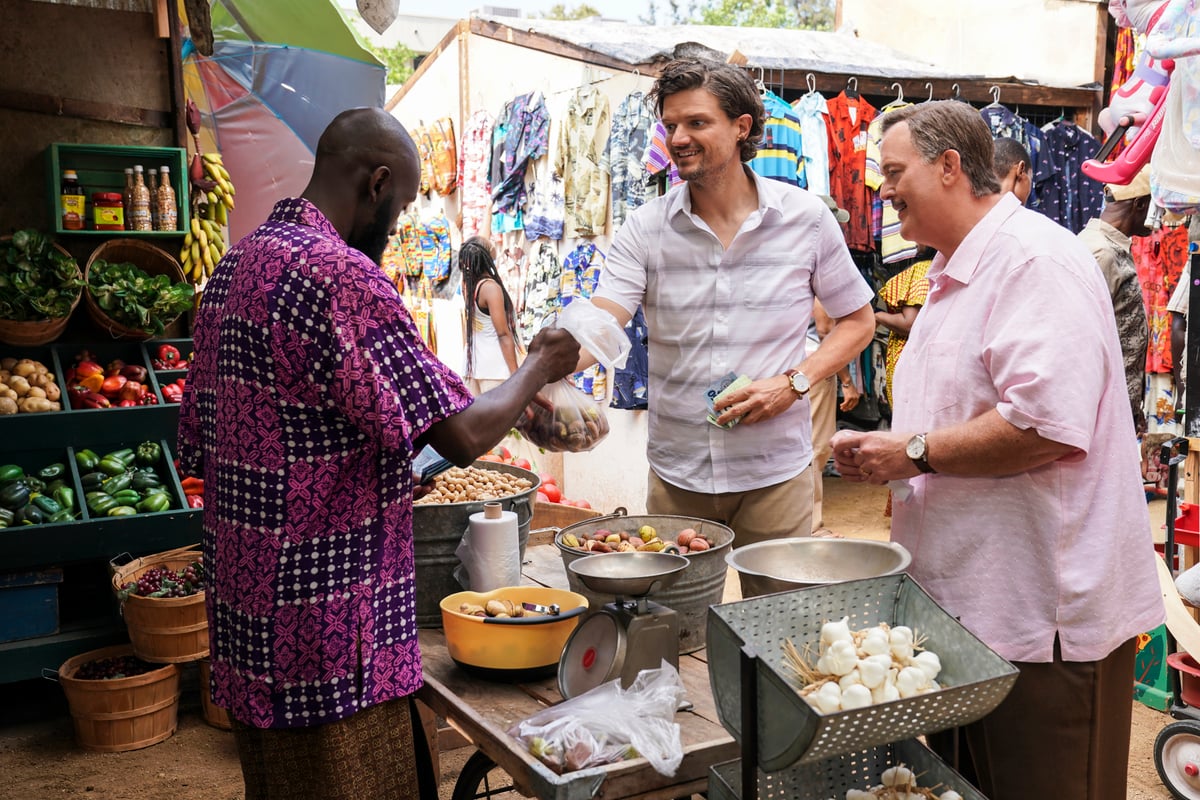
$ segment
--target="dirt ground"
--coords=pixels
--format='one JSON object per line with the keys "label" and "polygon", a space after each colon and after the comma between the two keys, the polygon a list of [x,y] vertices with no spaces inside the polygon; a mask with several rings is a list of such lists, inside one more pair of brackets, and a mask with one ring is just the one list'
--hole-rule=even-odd
{"label": "dirt ground", "polygon": [[[244,791],[231,734],[206,725],[200,711],[198,673],[194,667],[185,670],[177,734],[157,745],[128,753],[100,754],[83,751],[73,743],[71,722],[59,686],[47,680],[0,686],[0,798],[15,800],[80,797],[92,800],[242,800]],[[826,480],[825,526],[849,537],[886,538],[888,525],[883,515],[884,489],[853,485],[835,478]],[[1128,796],[1131,800],[1167,800],[1171,796],[1159,780],[1153,761],[1154,739],[1171,719],[1134,701]],[[447,800],[469,748],[443,753],[441,799]],[[1162,522],[1165,503],[1158,501],[1150,505],[1156,525]]]}

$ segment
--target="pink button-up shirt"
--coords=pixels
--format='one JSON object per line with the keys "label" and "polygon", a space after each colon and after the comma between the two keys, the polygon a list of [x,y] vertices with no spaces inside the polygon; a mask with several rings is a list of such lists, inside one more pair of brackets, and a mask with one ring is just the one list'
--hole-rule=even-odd
{"label": "pink button-up shirt", "polygon": [[1098,661],[1127,639],[1160,624],[1164,618],[1147,507],[1141,483],[1138,449],[1127,400],[1120,347],[1107,287],[1094,259],[1072,234],[1006,195],[970,233],[949,260],[937,255],[929,273],[931,290],[896,368],[893,428],[899,431],[930,431],[965,422],[995,408],[1012,425],[1079,449],[1078,454],[1008,477],[965,477],[937,474],[911,478],[912,496],[894,504],[893,539],[913,552],[912,574],[940,604],[1006,659],[1030,662],[1050,662],[1056,633],[1066,661]]}

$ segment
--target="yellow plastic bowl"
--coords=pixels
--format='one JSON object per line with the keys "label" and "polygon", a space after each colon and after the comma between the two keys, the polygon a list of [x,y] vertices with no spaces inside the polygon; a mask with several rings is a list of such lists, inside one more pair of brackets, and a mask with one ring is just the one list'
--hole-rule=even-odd
{"label": "yellow plastic bowl", "polygon": [[[554,676],[563,648],[588,606],[588,600],[582,595],[565,590],[543,587],[517,586],[500,588],[486,593],[466,591],[446,596],[440,603],[444,633],[449,654],[460,667],[484,677],[503,680],[522,680]],[[508,600],[517,605],[525,602],[548,606],[558,603],[561,614],[509,619],[497,619],[467,615],[458,610],[462,603],[484,605],[492,599]]]}

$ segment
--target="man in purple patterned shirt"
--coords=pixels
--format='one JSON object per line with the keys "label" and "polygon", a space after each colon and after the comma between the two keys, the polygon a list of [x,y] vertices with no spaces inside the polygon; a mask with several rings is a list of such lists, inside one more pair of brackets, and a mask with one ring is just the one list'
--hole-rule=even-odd
{"label": "man in purple patterned shirt", "polygon": [[528,359],[506,383],[474,401],[460,380],[426,348],[396,290],[378,266],[390,229],[417,193],[419,169],[415,145],[398,121],[379,109],[353,109],[334,118],[319,140],[312,178],[300,198],[280,200],[267,221],[228,251],[206,287],[194,330],[195,357],[181,411],[179,438],[182,470],[205,479],[204,551],[214,701],[231,712],[248,798],[437,797],[410,697],[421,684],[421,662],[416,633],[413,540],[413,455],[426,443],[462,466],[502,439],[540,388],[574,370],[579,347],[565,331],[546,331],[531,343]]}

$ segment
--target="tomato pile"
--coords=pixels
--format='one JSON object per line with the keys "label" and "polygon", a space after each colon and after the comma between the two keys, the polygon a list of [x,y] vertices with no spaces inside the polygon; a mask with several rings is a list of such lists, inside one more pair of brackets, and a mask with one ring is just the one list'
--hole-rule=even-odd
{"label": "tomato pile", "polygon": [[131,595],[154,598],[175,598],[193,595],[203,590],[204,570],[202,559],[199,559],[175,571],[165,567],[153,567],[145,572],[135,581],[126,582],[119,593],[123,599]]}
{"label": "tomato pile", "polygon": [[131,655],[125,655],[94,660],[81,665],[73,677],[82,680],[105,680],[130,677],[147,673],[159,669],[162,665],[148,663]]}

